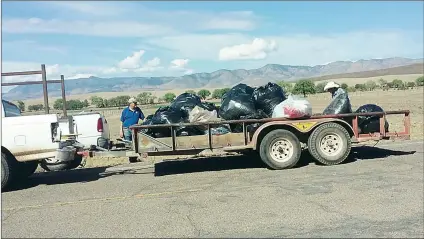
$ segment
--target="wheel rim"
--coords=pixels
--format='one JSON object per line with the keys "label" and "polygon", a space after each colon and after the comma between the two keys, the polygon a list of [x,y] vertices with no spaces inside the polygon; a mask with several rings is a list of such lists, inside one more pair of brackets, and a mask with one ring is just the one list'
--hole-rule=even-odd
{"label": "wheel rim", "polygon": [[321,139],[320,144],[320,149],[324,155],[325,154],[327,156],[333,156],[338,155],[341,151],[343,147],[343,142],[341,137],[340,136],[340,135],[333,133],[331,133],[326,135]]}
{"label": "wheel rim", "polygon": [[272,144],[270,152],[270,155],[273,160],[279,162],[287,162],[292,157],[294,153],[294,149],[293,144],[289,141],[285,139],[280,139],[278,140]]}

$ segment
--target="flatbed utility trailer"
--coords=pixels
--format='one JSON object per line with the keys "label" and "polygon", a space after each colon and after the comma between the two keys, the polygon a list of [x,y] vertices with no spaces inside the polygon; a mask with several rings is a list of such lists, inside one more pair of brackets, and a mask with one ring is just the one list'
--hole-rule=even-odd
{"label": "flatbed utility trailer", "polygon": [[[332,115],[315,115],[309,118],[295,120],[284,118],[251,119],[241,120],[219,121],[196,123],[171,124],[161,125],[135,125],[130,127],[133,133],[131,146],[126,149],[108,149],[84,151],[82,155],[90,157],[98,156],[119,157],[139,157],[169,155],[195,155],[205,150],[215,150],[219,149],[228,152],[257,151],[264,163],[273,169],[284,169],[294,167],[299,160],[302,150],[301,143],[305,144],[313,158],[324,165],[334,165],[342,163],[350,153],[352,144],[368,141],[393,140],[397,139],[410,140],[410,111],[406,110],[366,113],[356,113]],[[380,132],[369,134],[361,134],[358,125],[358,116],[375,116],[380,118]],[[404,128],[402,132],[386,132],[384,127],[386,115],[403,115],[403,124]],[[219,135],[213,135],[210,130],[215,126],[224,124],[240,124],[243,129],[241,133],[230,133]],[[176,136],[176,130],[181,127],[188,127],[191,126],[204,126],[209,134],[194,136]],[[172,137],[162,138],[154,138],[140,131],[144,129],[153,129],[155,128],[169,128]],[[248,125],[260,123],[260,126],[252,133],[247,130]]]}

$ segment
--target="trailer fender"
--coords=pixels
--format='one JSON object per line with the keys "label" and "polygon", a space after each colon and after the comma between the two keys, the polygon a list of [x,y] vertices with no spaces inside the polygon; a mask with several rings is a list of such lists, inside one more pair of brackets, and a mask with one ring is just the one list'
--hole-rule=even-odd
{"label": "trailer fender", "polygon": [[254,134],[251,141],[253,148],[257,150],[260,145],[262,138],[269,132],[275,129],[284,129],[289,131],[293,133],[300,138],[301,142],[303,137],[306,141],[312,131],[318,126],[328,122],[334,122],[339,124],[343,126],[349,133],[351,137],[354,135],[354,131],[351,125],[347,122],[343,120],[334,118],[321,118],[323,119],[304,120],[282,121],[272,121],[264,124],[259,127]]}

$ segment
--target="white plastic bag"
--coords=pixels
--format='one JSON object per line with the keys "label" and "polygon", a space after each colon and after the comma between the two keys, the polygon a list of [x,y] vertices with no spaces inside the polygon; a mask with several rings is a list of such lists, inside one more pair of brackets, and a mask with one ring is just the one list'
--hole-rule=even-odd
{"label": "white plastic bag", "polygon": [[309,101],[304,98],[303,97],[290,95],[287,99],[276,106],[275,106],[273,111],[272,118],[288,118],[292,119],[299,118],[310,117],[312,114],[312,107]]}

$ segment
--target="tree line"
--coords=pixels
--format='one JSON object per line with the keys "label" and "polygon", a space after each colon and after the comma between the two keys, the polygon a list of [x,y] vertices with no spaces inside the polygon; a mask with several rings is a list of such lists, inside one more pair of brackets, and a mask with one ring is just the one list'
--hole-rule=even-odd
{"label": "tree line", "polygon": [[[391,89],[404,90],[411,89],[418,86],[424,86],[424,76],[421,76],[413,82],[404,82],[398,79],[395,79],[390,82],[381,78],[377,82],[370,80],[362,84],[356,84],[353,86],[349,86],[345,83],[341,83],[341,87],[349,92],[364,91],[372,91],[376,89],[382,89],[383,91]],[[67,110],[79,110],[87,107],[91,105],[98,108],[119,107],[123,107],[128,105],[128,100],[132,97],[128,95],[122,95],[107,99],[97,96],[91,96],[90,101],[86,100],[67,100]],[[295,84],[283,81],[276,83],[281,86],[287,94],[300,94],[305,96],[324,92],[324,87],[327,82],[321,82],[315,83],[311,80],[306,79],[297,81]],[[155,96],[150,92],[142,92],[135,97],[137,100],[139,105],[145,105],[157,103],[170,103],[176,98],[176,94],[171,92],[166,93],[164,96],[159,98]],[[202,89],[197,92],[193,90],[188,90],[185,92],[197,95],[202,99],[206,99],[209,97],[212,99],[221,99],[224,94],[228,92],[231,88],[223,88],[221,89],[215,89],[212,93],[206,89]],[[43,110],[44,106],[42,104],[28,105],[28,111],[36,111]],[[63,99],[58,99],[53,103],[53,108],[57,110],[63,109]],[[25,111],[25,105],[23,101],[18,101],[18,107],[23,111]]]}

